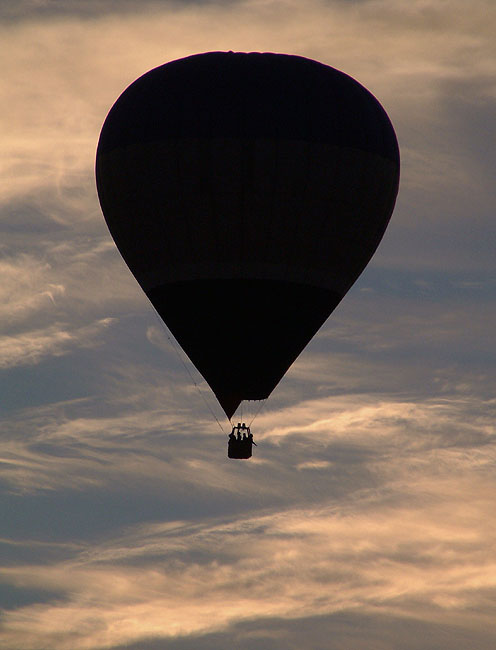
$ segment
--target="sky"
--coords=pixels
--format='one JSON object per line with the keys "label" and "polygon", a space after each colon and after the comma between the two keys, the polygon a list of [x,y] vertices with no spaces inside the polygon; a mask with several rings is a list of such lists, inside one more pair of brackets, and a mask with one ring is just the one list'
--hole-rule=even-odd
{"label": "sky", "polygon": [[[492,650],[496,645],[496,355],[494,336],[496,285],[495,228],[496,4],[491,0],[154,0],[0,0],[0,232],[0,648],[7,650],[224,650],[440,650]],[[388,231],[369,266],[272,395],[252,425],[258,446],[250,462],[229,461],[225,450],[229,426],[211,392],[173,344],[116,249],[103,220],[95,191],[94,160],[100,129],[109,108],[127,85],[150,68],[180,57],[211,50],[284,52],[316,59],[354,76],[380,100],[393,122],[402,152],[401,191]]]}

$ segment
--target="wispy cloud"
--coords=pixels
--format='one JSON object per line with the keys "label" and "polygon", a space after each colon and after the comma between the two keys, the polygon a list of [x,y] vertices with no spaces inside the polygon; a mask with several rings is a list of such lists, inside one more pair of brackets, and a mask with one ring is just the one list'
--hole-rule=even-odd
{"label": "wispy cloud", "polygon": [[163,638],[206,633],[245,620],[264,618],[298,618],[346,611],[416,617],[441,625],[457,620],[462,630],[470,622],[471,612],[481,606],[480,621],[492,627],[494,611],[483,594],[496,588],[495,557],[487,545],[492,533],[492,486],[486,479],[473,481],[469,464],[461,474],[450,476],[448,465],[443,465],[437,480],[397,474],[394,489],[369,489],[358,492],[351,501],[337,503],[324,498],[316,508],[289,508],[276,512],[221,521],[140,525],[117,538],[75,553],[71,560],[48,566],[22,566],[3,571],[3,580],[24,588],[48,587],[61,595],[56,601],[5,613],[3,638],[14,647],[20,637],[28,648],[54,647],[99,648],[140,641],[152,636]]}
{"label": "wispy cloud", "polygon": [[[47,420],[47,413],[32,413],[31,435],[2,443],[2,456],[11,466],[12,485],[29,493],[67,488],[85,491],[98,487],[92,499],[101,499],[105,490],[113,491],[114,534],[102,536],[93,528],[91,544],[69,537],[61,561],[18,563],[2,571],[2,581],[20,590],[48,589],[52,596],[4,613],[4,643],[6,648],[23,643],[28,648],[99,648],[146,642],[151,637],[163,640],[209,634],[243,622],[287,620],[348,612],[374,616],[410,617],[439,627],[455,623],[468,635],[474,623],[473,610],[479,609],[479,623],[490,630],[495,609],[486,595],[496,587],[492,516],[496,455],[494,417],[495,401],[482,402],[471,398],[405,402],[350,395],[311,402],[260,415],[259,463],[237,464],[219,457],[219,436],[209,427],[199,439],[200,423],[183,424],[169,401],[161,411],[146,411],[110,418],[67,417],[71,404]],[[130,526],[114,506],[144,493],[158,505],[147,521],[136,512],[138,524]],[[187,503],[197,503],[207,493],[210,513],[214,502],[224,504],[216,515],[188,509]],[[164,497],[185,513],[182,519],[164,517]],[[6,542],[16,548],[15,526]]]}
{"label": "wispy cloud", "polygon": [[27,332],[16,336],[6,336],[0,337],[0,368],[6,368],[18,365],[39,363],[45,356],[58,356],[66,353],[73,347],[90,347],[95,345],[95,337],[102,329],[112,325],[112,319],[107,317],[91,325],[73,330],[57,324],[46,329]]}
{"label": "wispy cloud", "polygon": [[[0,81],[2,148],[0,195],[0,349],[2,432],[0,441],[2,529],[2,579],[7,591],[0,648],[33,650],[216,647],[318,648],[324,637],[337,648],[354,646],[420,649],[427,628],[436,648],[494,647],[495,569],[493,511],[495,451],[493,346],[494,198],[492,130],[494,122],[496,47],[492,32],[496,9],[492,0],[396,1],[248,0],[244,2],[2,3],[0,50],[9,62]],[[250,463],[227,460],[224,439],[108,236],[98,205],[93,177],[95,147],[105,114],[123,88],[145,71],[170,59],[215,49],[285,51],[316,58],[350,73],[375,93],[391,115],[399,137],[403,162],[402,188],[396,213],[372,266],[283,381],[256,420],[254,430],[258,446]],[[34,400],[31,375],[39,370],[42,384]],[[306,632],[302,642],[294,622],[298,619]],[[6,403],[13,393],[23,395],[13,406]]]}

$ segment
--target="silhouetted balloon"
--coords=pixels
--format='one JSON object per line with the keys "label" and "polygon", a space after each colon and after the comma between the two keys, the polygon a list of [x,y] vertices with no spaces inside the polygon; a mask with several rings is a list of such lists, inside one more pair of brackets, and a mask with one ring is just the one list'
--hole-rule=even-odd
{"label": "silhouetted balloon", "polygon": [[399,151],[394,131],[384,109],[368,91],[350,77],[330,67],[305,58],[278,54],[210,52],[171,62],[146,73],[127,88],[110,110],[101,132],[96,163],[98,194],[108,227],[126,263],[181,346],[213,390],[229,418],[243,399],[257,400],[267,398],[284,374],[359,276],[379,244],[393,210],[399,183]]}

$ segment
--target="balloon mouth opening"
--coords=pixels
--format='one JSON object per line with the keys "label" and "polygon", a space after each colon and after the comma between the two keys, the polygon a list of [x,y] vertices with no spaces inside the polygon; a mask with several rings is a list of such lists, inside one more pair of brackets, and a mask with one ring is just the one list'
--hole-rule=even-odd
{"label": "balloon mouth opening", "polygon": [[217,398],[223,409],[229,421],[231,420],[243,400],[239,396],[235,395],[220,395],[216,394]]}

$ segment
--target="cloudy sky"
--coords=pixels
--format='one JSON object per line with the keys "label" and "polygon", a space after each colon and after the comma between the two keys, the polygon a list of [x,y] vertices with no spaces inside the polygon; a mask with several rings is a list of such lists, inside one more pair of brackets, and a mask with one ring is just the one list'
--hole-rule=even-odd
{"label": "cloudy sky", "polygon": [[[31,650],[217,650],[330,650],[492,650],[496,645],[496,360],[494,335],[496,285],[495,226],[496,4],[489,0],[294,0],[1,0],[0,157],[0,604],[2,608],[0,648]],[[98,207],[93,172],[96,143],[106,112],[125,87],[145,71],[172,59],[208,50],[288,52],[314,58],[349,73],[378,96],[394,123],[402,154],[402,185],[390,227],[370,266],[270,398],[253,425],[258,447],[251,462],[227,460],[225,437],[211,411],[229,428],[210,392],[190,367],[199,394],[147,301],[114,247]]]}

